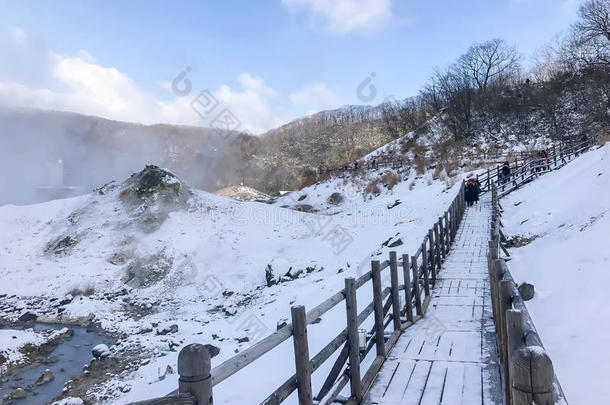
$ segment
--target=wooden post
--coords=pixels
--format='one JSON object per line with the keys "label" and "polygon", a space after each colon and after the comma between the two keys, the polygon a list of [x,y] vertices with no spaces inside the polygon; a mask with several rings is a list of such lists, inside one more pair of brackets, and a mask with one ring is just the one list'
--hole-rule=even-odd
{"label": "wooden post", "polygon": [[213,405],[212,385],[212,381],[210,372],[211,368],[211,363],[210,356],[206,347],[200,344],[189,344],[179,351],[177,366],[179,377],[179,385],[178,390],[181,395],[187,393],[193,395],[196,399],[198,405]]}
{"label": "wooden post", "polygon": [[446,256],[445,239],[443,221],[443,217],[439,217],[439,222],[438,220],[439,228],[439,233],[440,251],[443,261],[445,260]]}
{"label": "wooden post", "polygon": [[435,223],[433,227],[435,245],[436,265],[437,269],[440,270],[442,265],[441,260],[440,245],[439,236],[439,232],[438,223]]}
{"label": "wooden post", "polygon": [[513,372],[511,389],[512,393],[512,405],[528,405],[532,404],[549,405],[554,405],[556,401],[553,384],[554,380],[554,373],[552,363],[549,357],[543,348],[537,346],[519,347],[513,354],[513,360],[511,370]]}
{"label": "wooden post", "polygon": [[427,258],[426,245],[424,241],[421,246],[422,264],[424,280],[424,286],[425,296],[428,297],[430,296],[429,275],[428,272],[428,265]]}
{"label": "wooden post", "polygon": [[445,243],[446,253],[449,253],[451,244],[450,239],[450,226],[448,213],[447,210],[444,214],[445,222],[445,236],[446,238]]}
{"label": "wooden post", "polygon": [[523,317],[521,311],[511,309],[506,312],[507,334],[507,347],[509,375],[504,377],[508,382],[510,389],[506,394],[507,399],[505,404],[512,404],[519,405],[523,403],[517,401],[523,400],[521,395],[513,389],[513,377],[514,373],[513,368],[514,355],[518,348],[523,345]]}
{"label": "wooden post", "polygon": [[391,288],[391,294],[393,314],[393,322],[395,331],[401,331],[400,311],[399,286],[398,278],[397,255],[396,251],[391,251],[389,260],[390,264]]}
{"label": "wooden post", "polygon": [[412,303],[411,286],[410,275],[409,254],[403,254],[402,259],[403,270],[403,274],[405,289],[406,316],[407,321],[413,322],[413,310]]}
{"label": "wooden post", "polygon": [[301,305],[291,307],[292,322],[294,351],[297,383],[299,405],[313,405],[313,400],[311,382],[311,366],[309,356],[306,314],[305,307]]}
{"label": "wooden post", "polygon": [[346,312],[347,318],[347,342],[349,363],[350,383],[351,397],[355,399],[356,403],[360,403],[362,399],[360,368],[360,355],[358,333],[358,311],[357,304],[356,283],[354,278],[345,278],[345,285]]}
{"label": "wooden post", "polygon": [[374,308],[376,349],[378,356],[385,356],[385,344],[384,331],[383,312],[382,291],[380,271],[380,261],[372,261],[372,273],[373,295],[373,304]]}
{"label": "wooden post", "polygon": [[417,263],[417,259],[414,255],[411,258],[412,275],[413,275],[414,290],[416,307],[416,311],[417,315],[423,315],[422,303],[421,301],[419,281],[419,273]]}
{"label": "wooden post", "polygon": [[436,282],[436,265],[435,261],[436,258],[435,251],[434,234],[432,229],[429,229],[428,233],[429,247],[429,259],[431,275],[431,276],[433,284],[434,286]]}
{"label": "wooden post", "polygon": [[[501,280],[499,287],[500,296],[499,299],[499,309],[498,313],[499,317],[496,330],[500,338],[499,354],[500,359],[503,366],[505,376],[509,375],[508,349],[507,324],[506,314],[509,309],[511,309],[512,297],[512,282],[508,280]],[[510,388],[509,381],[505,377],[505,392],[509,392]]]}

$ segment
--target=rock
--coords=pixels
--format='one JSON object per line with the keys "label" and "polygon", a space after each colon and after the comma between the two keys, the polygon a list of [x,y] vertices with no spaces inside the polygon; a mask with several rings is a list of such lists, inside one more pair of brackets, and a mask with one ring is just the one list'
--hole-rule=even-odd
{"label": "rock", "polygon": [[58,357],[56,356],[49,356],[51,357],[47,357],[43,360],[43,364],[50,364],[54,363],[58,361]]}
{"label": "rock", "polygon": [[298,202],[305,200],[303,199],[307,198],[307,194],[304,194],[300,196],[297,201],[300,201]]}
{"label": "rock", "polygon": [[266,279],[267,287],[270,287],[276,284],[277,284],[277,280],[275,278],[275,274],[274,276],[272,265],[268,264],[265,270],[265,277]]}
{"label": "rock", "polygon": [[69,253],[72,249],[78,242],[78,238],[68,235],[66,236],[61,236],[54,240],[48,243],[45,249],[46,253],[52,253],[56,255],[64,255]]}
{"label": "rock", "polygon": [[212,358],[219,354],[220,352],[220,348],[210,344],[206,344],[203,346],[205,346],[211,358]]}
{"label": "rock", "polygon": [[126,254],[121,252],[115,252],[108,258],[108,262],[114,265],[115,265],[119,266],[124,264],[127,262],[128,258]]}
{"label": "rock", "polygon": [[33,313],[29,312],[24,312],[18,319],[18,321],[23,322],[27,322],[34,321],[37,319],[37,315]]}
{"label": "rock", "polygon": [[25,391],[21,388],[18,388],[10,394],[10,398],[13,399],[21,399],[26,398],[27,395]]}
{"label": "rock", "polygon": [[309,213],[315,212],[315,211],[312,205],[306,204],[300,204],[295,207],[295,208],[297,211]]}
{"label": "rock", "polygon": [[342,194],[338,192],[334,192],[328,197],[327,201],[328,203],[333,205],[337,205],[341,204],[344,200],[344,198]]}
{"label": "rock", "polygon": [[280,330],[282,328],[287,325],[287,319],[285,318],[281,318],[281,319],[277,321],[276,326],[276,330]]}
{"label": "rock", "polygon": [[174,324],[170,324],[172,325],[166,325],[158,328],[156,334],[159,335],[166,335],[171,333],[175,333],[179,331],[178,325]]}
{"label": "rock", "polygon": [[54,379],[54,376],[52,372],[48,369],[46,369],[37,380],[36,383],[38,385],[46,384]]}
{"label": "rock", "polygon": [[389,244],[388,245],[389,248],[391,248],[399,246],[403,244],[402,240],[401,239],[397,239],[397,240]]}
{"label": "rock", "polygon": [[395,202],[386,206],[388,207],[386,208],[391,209],[401,204],[401,201],[399,200],[395,200]]}
{"label": "rock", "polygon": [[97,359],[107,357],[111,354],[110,353],[108,346],[104,344],[97,344],[92,350],[92,355]]}
{"label": "rock", "polygon": [[238,338],[234,339],[239,343],[242,343],[249,342],[249,338],[247,337],[241,337],[243,338]]}
{"label": "rock", "polygon": [[142,171],[135,173],[121,185],[122,190],[119,194],[119,199],[129,207],[138,218],[138,225],[145,233],[151,233],[159,229],[170,213],[177,210],[189,210],[188,201],[192,194],[191,190],[187,187],[171,172],[153,165],[147,165]]}
{"label": "rock", "polygon": [[524,301],[528,301],[534,298],[535,292],[534,285],[526,282],[523,282],[518,288],[519,293],[521,297]]}
{"label": "rock", "polygon": [[163,252],[147,257],[139,257],[134,259],[131,264],[127,267],[125,276],[122,279],[123,282],[131,287],[138,288],[144,288],[154,285],[163,279],[170,271],[172,267],[173,261],[171,257],[166,257]]}

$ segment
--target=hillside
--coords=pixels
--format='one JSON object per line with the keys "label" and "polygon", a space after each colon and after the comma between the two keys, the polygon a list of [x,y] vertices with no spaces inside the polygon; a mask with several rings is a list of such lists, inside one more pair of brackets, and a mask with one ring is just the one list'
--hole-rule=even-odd
{"label": "hillside", "polygon": [[[379,183],[376,192],[357,187],[349,189],[349,178],[335,177],[283,197],[273,204],[242,202],[193,189],[170,172],[151,165],[120,183],[111,184],[84,196],[34,205],[0,207],[0,223],[2,227],[0,265],[2,273],[0,319],[10,323],[31,312],[41,321],[94,325],[121,338],[110,348],[115,376],[106,376],[96,383],[83,376],[66,394],[90,398],[113,398],[116,404],[170,392],[176,384],[176,376],[158,371],[176,367],[176,348],[185,342],[211,343],[221,350],[214,363],[227,358],[274,330],[289,314],[289,303],[300,303],[312,307],[341,288],[345,276],[359,276],[372,257],[386,255],[391,247],[414,251],[427,230],[454,196],[457,185],[449,188],[429,170],[419,174],[409,166],[398,169],[373,170],[360,175],[360,183]],[[344,314],[332,312],[311,329],[312,352],[341,327]],[[259,399],[292,369],[289,362],[280,362],[250,393]],[[252,403],[241,393],[233,393],[230,386],[221,384],[217,391],[225,404]],[[291,197],[298,201],[302,192],[313,209],[308,213],[290,208]],[[8,359],[19,361],[13,341]],[[24,342],[41,340],[37,336],[23,335]],[[287,356],[286,345],[275,356]],[[247,380],[255,369],[240,374]],[[390,173],[394,181],[385,182]]]}
{"label": "hillside", "polygon": [[518,238],[522,247],[510,249],[511,259],[509,266],[517,282],[527,281],[535,285],[535,297],[527,305],[544,343],[554,363],[555,371],[571,404],[603,403],[610,393],[605,377],[610,371],[610,356],[606,348],[610,342],[610,330],[606,324],[610,316],[607,286],[610,282],[608,267],[610,260],[610,240],[608,231],[610,227],[610,143],[603,147],[585,154],[560,170],[544,176],[503,199],[505,230],[509,239]]}

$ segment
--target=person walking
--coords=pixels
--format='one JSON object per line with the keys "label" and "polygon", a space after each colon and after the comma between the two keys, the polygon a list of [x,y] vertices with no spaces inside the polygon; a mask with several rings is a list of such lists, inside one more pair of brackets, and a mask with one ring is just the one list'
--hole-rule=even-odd
{"label": "person walking", "polygon": [[504,163],[501,169],[501,176],[502,174],[501,183],[503,184],[507,183],[509,181],[511,172],[510,166],[508,162],[504,162]]}
{"label": "person walking", "polygon": [[479,200],[479,196],[481,191],[481,185],[478,179],[474,179],[473,181],[474,185],[474,203],[478,204]]}
{"label": "person walking", "polygon": [[465,200],[466,202],[468,207],[472,206],[475,200],[475,185],[474,181],[471,177],[467,182],[465,186]]}

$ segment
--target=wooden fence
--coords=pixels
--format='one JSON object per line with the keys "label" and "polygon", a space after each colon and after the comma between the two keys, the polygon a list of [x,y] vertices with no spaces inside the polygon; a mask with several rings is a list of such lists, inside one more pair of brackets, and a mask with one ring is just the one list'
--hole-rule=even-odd
{"label": "wooden fence", "polygon": [[498,165],[494,168],[489,168],[485,174],[481,175],[477,175],[477,179],[481,185],[481,191],[490,191],[493,184],[497,184],[501,197],[529,182],[541,174],[561,168],[563,166],[586,150],[592,144],[593,138],[582,138],[577,141],[562,141],[546,151],[548,157],[542,158],[534,153],[518,159],[509,164],[510,173],[507,177],[502,174],[502,165]]}
{"label": "wooden fence", "polygon": [[393,169],[400,168],[404,165],[404,161],[401,159],[390,159],[392,160],[379,161],[379,162],[371,160],[365,164],[361,164],[355,165],[354,163],[337,168],[320,168],[318,171],[319,174],[350,171],[355,171],[361,169],[371,170],[372,169],[391,168]]}
{"label": "wooden fence", "polygon": [[[296,390],[299,405],[332,404],[348,384],[350,395],[345,404],[359,404],[362,400],[390,351],[402,333],[425,315],[430,301],[430,288],[435,285],[437,274],[455,239],[464,211],[464,182],[449,208],[430,229],[415,254],[398,256],[397,252],[391,250],[387,261],[371,261],[371,270],[357,278],[345,278],[345,288],[307,312],[304,306],[291,306],[292,322],[226,361],[211,369],[210,358],[205,347],[199,344],[191,344],[182,349],[178,358],[179,388],[165,397],[139,402],[138,405],[212,405],[212,388],[292,337],[294,349],[295,373],[286,380],[261,403],[267,405],[280,404]],[[330,340],[327,345],[311,358],[309,351],[307,326],[342,302],[345,302],[346,328]],[[312,387],[311,375],[337,351],[340,351],[321,387]],[[370,280],[373,293],[373,300],[362,309],[357,302],[357,290],[364,287]],[[375,320],[371,329],[365,330],[359,328],[372,314]],[[361,370],[363,361],[369,353],[375,357],[367,370]],[[382,285],[382,274],[385,270],[390,272],[390,286]],[[404,293],[404,302],[399,298]]]}
{"label": "wooden fence", "polygon": [[520,296],[516,285],[504,259],[499,257],[503,247],[501,243],[504,236],[501,230],[501,220],[502,210],[499,200],[498,190],[492,184],[492,212],[488,262],[491,295],[494,320],[497,334],[499,356],[503,369],[507,405],[549,405],[559,403],[568,404],[554,372],[552,361],[546,352],[523,300]]}

